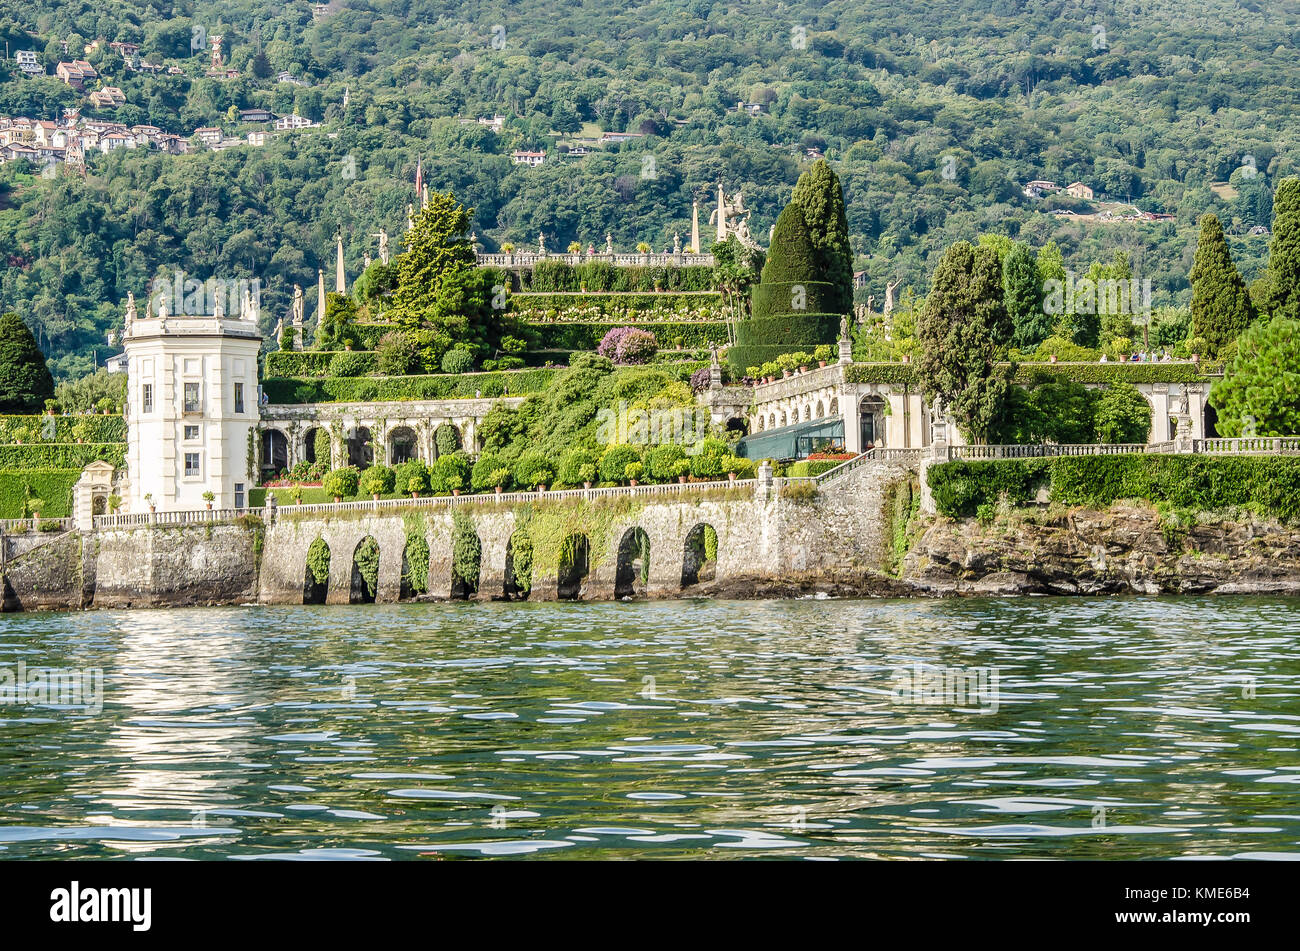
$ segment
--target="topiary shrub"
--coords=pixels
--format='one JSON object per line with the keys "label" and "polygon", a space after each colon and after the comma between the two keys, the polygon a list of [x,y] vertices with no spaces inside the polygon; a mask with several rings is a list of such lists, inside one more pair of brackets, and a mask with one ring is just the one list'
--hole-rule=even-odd
{"label": "topiary shrub", "polygon": [[427,592],[430,561],[429,546],[423,534],[417,531],[412,531],[407,533],[404,555],[403,587],[410,593],[417,595]]}
{"label": "topiary shrub", "polygon": [[474,357],[468,350],[460,347],[455,347],[447,352],[441,359],[441,368],[444,373],[453,374],[460,374],[472,371],[474,367]]}
{"label": "topiary shrub", "polygon": [[729,455],[726,443],[714,438],[706,438],[697,443],[690,460],[690,473],[699,478],[714,479],[723,477],[726,473],[725,461]]}
{"label": "topiary shrub", "polygon": [[382,495],[392,493],[396,484],[395,471],[387,466],[377,464],[366,469],[359,477],[359,490],[367,495]]}
{"label": "topiary shrub", "polygon": [[1095,404],[1095,419],[1097,440],[1103,443],[1146,443],[1151,429],[1152,415],[1151,406],[1136,387],[1128,383],[1117,383],[1107,388]]}
{"label": "topiary shrub", "polygon": [[315,584],[324,585],[328,583],[329,576],[330,552],[328,545],[322,538],[318,537],[311,544],[308,549],[306,560],[307,567]]}
{"label": "topiary shrub", "polygon": [[[496,452],[486,451],[479,455],[472,468],[470,482],[471,489],[476,492],[491,491],[500,483],[504,487],[508,484],[510,469],[505,457]],[[499,470],[505,470],[507,482],[499,482],[495,481]]]}
{"label": "topiary shrub", "polygon": [[514,468],[514,477],[517,484],[530,489],[540,485],[549,484],[553,476],[553,470],[547,456],[538,452],[528,452],[521,457]]}
{"label": "topiary shrub", "polygon": [[674,480],[682,473],[681,466],[685,465],[685,471],[689,472],[690,464],[685,451],[679,444],[665,444],[658,446],[652,447],[646,455],[645,463],[648,473],[652,479],[662,482]]}
{"label": "topiary shrub", "polygon": [[449,493],[454,490],[463,489],[471,485],[471,465],[468,455],[459,451],[439,456],[430,471],[430,487],[436,493]]}
{"label": "topiary shrub", "polygon": [[453,425],[449,423],[445,423],[438,426],[434,435],[435,446],[439,456],[453,453],[460,449],[461,443],[459,430]]}
{"label": "topiary shrub", "polygon": [[612,445],[601,456],[598,464],[599,474],[602,481],[612,483],[618,483],[627,478],[626,471],[630,464],[641,462],[641,452],[636,448],[629,445]]}
{"label": "topiary shrub", "polygon": [[416,458],[400,464],[394,468],[395,486],[400,490],[407,493],[421,493],[429,491],[430,486],[428,468],[420,459]]}
{"label": "topiary shrub", "polygon": [[347,499],[356,495],[359,484],[360,473],[354,466],[348,466],[332,470],[325,475],[322,485],[327,494],[338,499]]}
{"label": "topiary shrub", "polygon": [[329,466],[331,462],[332,448],[332,438],[329,432],[325,427],[318,428],[313,438],[313,448],[316,463]]}
{"label": "topiary shrub", "polygon": [[574,449],[565,454],[556,473],[556,488],[575,487],[588,480],[584,479],[582,471],[586,466],[591,466],[594,474],[600,458],[595,451],[583,449]]}

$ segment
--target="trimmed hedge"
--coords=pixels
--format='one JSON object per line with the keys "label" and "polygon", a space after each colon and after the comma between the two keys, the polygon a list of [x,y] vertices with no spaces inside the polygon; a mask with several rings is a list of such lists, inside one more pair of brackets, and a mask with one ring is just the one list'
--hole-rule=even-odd
{"label": "trimmed hedge", "polygon": [[785,475],[791,477],[806,477],[817,476],[843,464],[843,460],[803,460],[792,464],[787,468]]}
{"label": "trimmed hedge", "polygon": [[1122,499],[1136,499],[1196,510],[1214,510],[1237,507],[1293,524],[1300,523],[1300,459],[1283,457],[1217,457],[1159,454],[1059,457],[1050,459],[1000,460],[977,462],[952,462],[930,467],[927,477],[938,511],[951,517],[968,517],[982,504],[996,502],[1004,491],[1013,505],[1030,502],[1039,487],[1050,478],[1050,500],[1066,505],[1104,508]]}
{"label": "trimmed hedge", "polygon": [[[594,351],[609,330],[628,323],[606,322],[555,322],[530,325],[530,333],[535,335],[538,350]],[[631,325],[654,334],[661,348],[676,348],[674,338],[682,337],[682,347],[686,349],[706,349],[711,341],[723,347],[728,341],[727,323],[723,321],[699,321],[695,322],[635,322]]]}
{"label": "trimmed hedge", "polygon": [[[1014,382],[1021,385],[1066,381],[1087,384],[1106,384],[1124,382],[1135,384],[1164,382],[1173,383],[1210,382],[1213,378],[1208,374],[1220,372],[1221,364],[1164,364],[1154,363],[1118,364],[1071,364],[1023,363],[1017,365]],[[846,368],[846,381],[857,383],[916,383],[915,365],[898,363],[854,363]]]}
{"label": "trimmed hedge", "polygon": [[562,319],[611,320],[626,323],[647,320],[714,320],[722,318],[724,308],[721,294],[717,292],[687,292],[652,294],[624,293],[567,293],[519,294],[511,297],[512,311],[524,320],[536,321]]}
{"label": "trimmed hedge", "polygon": [[900,363],[855,363],[845,367],[845,381],[852,383],[884,383],[901,385],[908,384],[915,384],[917,379],[915,365]]}
{"label": "trimmed hedge", "polygon": [[748,366],[758,366],[783,354],[801,350],[811,351],[819,344],[834,343],[838,336],[841,316],[824,313],[808,313],[797,315],[791,314],[768,318],[756,318],[739,321],[736,325],[736,344],[728,350],[728,361],[739,378]]}
{"label": "trimmed hedge", "polygon": [[516,290],[543,292],[579,292],[584,284],[589,292],[613,291],[618,292],[652,292],[658,286],[666,291],[701,291],[716,290],[713,268],[707,265],[661,266],[616,266],[609,262],[589,261],[575,266],[563,261],[547,261],[531,267],[508,269],[518,283]]}
{"label": "trimmed hedge", "polygon": [[125,464],[126,443],[41,443],[25,444],[0,444],[0,470],[80,469],[92,462],[103,460],[119,467]]}
{"label": "trimmed hedge", "polygon": [[40,498],[46,503],[41,512],[43,518],[63,518],[71,515],[71,502],[72,488],[81,476],[81,469],[28,469],[21,471],[0,471],[0,518],[9,519],[28,518],[30,513],[25,510],[28,493],[25,489],[30,488],[30,497]]}
{"label": "trimmed hedge", "polygon": [[[752,312],[754,319],[765,319],[788,315],[799,316],[833,313],[833,304],[839,298],[836,286],[826,282],[805,281],[762,284],[754,285],[751,290]],[[803,307],[795,307],[799,296],[796,288],[803,288]],[[835,328],[838,333],[838,315]]]}
{"label": "trimmed hedge", "polygon": [[263,389],[270,403],[285,404],[475,398],[476,390],[485,398],[522,395],[543,391],[549,387],[558,371],[553,369],[531,369],[482,373],[446,374],[395,377],[370,377],[334,379],[268,378],[263,381]]}
{"label": "trimmed hedge", "polygon": [[0,443],[13,442],[11,435],[15,429],[27,429],[31,435],[23,441],[39,442],[50,419],[55,421],[54,435],[50,442],[63,443],[74,443],[79,435],[85,442],[104,443],[126,442],[126,423],[121,415],[41,415],[7,415],[0,415]]}

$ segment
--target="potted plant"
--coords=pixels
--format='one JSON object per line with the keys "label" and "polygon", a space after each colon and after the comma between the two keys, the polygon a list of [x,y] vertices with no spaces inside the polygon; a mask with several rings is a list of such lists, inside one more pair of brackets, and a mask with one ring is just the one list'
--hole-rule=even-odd
{"label": "potted plant", "polygon": [[644,465],[639,462],[631,462],[626,465],[624,472],[624,476],[632,487],[637,487],[639,479],[644,475]]}
{"label": "potted plant", "polygon": [[418,499],[420,491],[422,486],[420,478],[412,478],[408,480],[407,490],[412,499]]}
{"label": "potted plant", "polygon": [[144,500],[149,507],[151,513],[156,510],[154,501],[151,493],[146,493],[143,497]]}
{"label": "potted plant", "polygon": [[489,481],[493,483],[495,487],[495,494],[500,495],[503,491],[505,485],[510,476],[510,470],[505,467],[501,467],[492,471],[489,476]]}
{"label": "potted plant", "polygon": [[41,510],[44,506],[44,500],[37,497],[32,497],[27,500],[27,508],[33,519],[33,525],[39,522]]}
{"label": "potted plant", "polygon": [[206,504],[206,509],[211,510],[215,499],[215,495],[210,489],[202,493],[202,497]]}
{"label": "potted plant", "polygon": [[456,473],[447,474],[446,480],[446,484],[451,491],[453,496],[459,496],[462,485],[462,479],[460,475]]}
{"label": "potted plant", "polygon": [[686,459],[681,459],[673,466],[673,471],[681,485],[687,483],[687,477],[690,471],[690,462]]}
{"label": "potted plant", "polygon": [[302,491],[301,486],[294,486],[293,496],[294,504],[298,505],[302,504]]}
{"label": "potted plant", "polygon": [[590,489],[596,476],[597,470],[596,466],[589,463],[579,467],[579,476],[583,482],[584,489]]}

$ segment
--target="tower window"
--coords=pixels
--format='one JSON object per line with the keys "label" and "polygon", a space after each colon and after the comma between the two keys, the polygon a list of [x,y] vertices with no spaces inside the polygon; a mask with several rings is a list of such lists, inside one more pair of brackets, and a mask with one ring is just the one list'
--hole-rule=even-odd
{"label": "tower window", "polygon": [[244,384],[237,381],[234,385],[234,412],[238,414],[244,413]]}
{"label": "tower window", "polygon": [[153,384],[142,384],[142,413],[153,413]]}
{"label": "tower window", "polygon": [[201,412],[200,396],[200,384],[196,382],[186,382],[184,385],[184,413],[197,413]]}
{"label": "tower window", "polygon": [[200,427],[197,425],[185,425],[183,438],[187,441],[198,440],[200,437]]}
{"label": "tower window", "polygon": [[186,477],[201,477],[200,458],[200,454],[197,452],[186,452],[184,455],[184,472]]}

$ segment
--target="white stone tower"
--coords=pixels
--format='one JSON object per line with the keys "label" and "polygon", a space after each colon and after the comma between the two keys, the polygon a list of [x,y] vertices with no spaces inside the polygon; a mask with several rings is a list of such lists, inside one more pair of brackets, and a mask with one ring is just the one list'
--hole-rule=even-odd
{"label": "white stone tower", "polygon": [[[151,503],[159,511],[204,510],[204,492],[214,493],[213,509],[247,507],[249,490],[256,480],[249,446],[259,418],[257,360],[262,340],[258,330],[256,295],[241,282],[218,292],[208,314],[170,313],[173,303],[163,291],[148,317],[137,319],[133,300],[128,306],[123,340],[128,364],[128,438],[129,512],[149,512]],[[231,301],[234,316],[226,315],[225,293],[238,297]]]}

